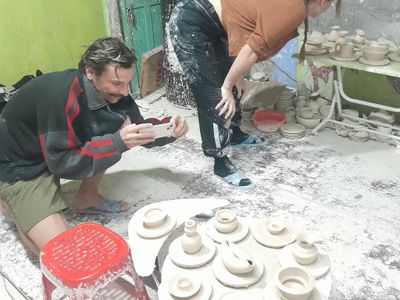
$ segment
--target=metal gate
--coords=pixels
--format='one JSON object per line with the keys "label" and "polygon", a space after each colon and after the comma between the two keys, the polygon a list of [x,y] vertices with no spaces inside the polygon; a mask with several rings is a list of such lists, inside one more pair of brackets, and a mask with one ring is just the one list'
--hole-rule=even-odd
{"label": "metal gate", "polygon": [[131,91],[134,93],[138,91],[139,85],[140,66],[143,53],[156,47],[162,44],[163,42],[162,17],[160,4],[160,0],[119,0],[119,4],[121,24],[121,29],[126,43],[134,49],[137,57],[136,70],[135,78],[132,80]]}

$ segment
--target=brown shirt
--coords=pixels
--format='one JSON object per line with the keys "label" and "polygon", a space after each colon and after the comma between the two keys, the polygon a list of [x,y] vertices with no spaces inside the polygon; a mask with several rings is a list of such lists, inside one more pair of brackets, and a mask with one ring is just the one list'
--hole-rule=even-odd
{"label": "brown shirt", "polygon": [[306,8],[303,0],[221,0],[222,14],[221,19],[228,36],[229,52],[231,56],[237,56],[241,48],[247,43],[257,55],[259,61],[267,59],[275,54],[291,39],[298,35],[297,28],[304,20],[306,16]]}

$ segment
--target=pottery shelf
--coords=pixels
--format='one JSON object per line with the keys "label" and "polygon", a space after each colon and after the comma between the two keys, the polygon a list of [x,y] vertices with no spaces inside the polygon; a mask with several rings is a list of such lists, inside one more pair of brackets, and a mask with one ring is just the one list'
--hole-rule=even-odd
{"label": "pottery shelf", "polygon": [[[399,107],[395,107],[376,103],[378,101],[368,101],[360,99],[356,99],[348,96],[344,91],[343,86],[343,81],[342,68],[348,68],[372,73],[400,78],[400,62],[392,62],[385,66],[371,66],[365,65],[356,61],[353,62],[337,61],[333,59],[328,55],[320,55],[316,56],[306,56],[306,60],[320,63],[324,65],[335,66],[337,78],[334,82],[334,94],[329,113],[321,122],[321,123],[310,132],[314,135],[329,122],[358,130],[363,131],[395,140],[400,142],[400,136],[393,134],[388,134],[357,124],[359,122],[377,126],[381,124],[375,121],[343,114],[341,100],[342,98],[351,103],[361,105],[372,108],[383,110],[394,113],[400,113],[400,103]],[[355,124],[352,124],[332,119],[335,112],[336,107],[340,119],[351,119]],[[392,133],[400,133],[400,127],[388,124],[384,126],[392,129]]]}

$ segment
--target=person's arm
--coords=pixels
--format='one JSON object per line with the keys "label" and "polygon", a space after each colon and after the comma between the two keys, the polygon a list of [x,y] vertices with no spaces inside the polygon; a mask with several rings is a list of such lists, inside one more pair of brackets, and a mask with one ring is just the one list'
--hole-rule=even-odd
{"label": "person's arm", "polygon": [[226,119],[232,118],[235,113],[235,100],[232,91],[233,87],[244,77],[253,65],[257,62],[258,58],[256,53],[252,49],[249,45],[245,44],[241,49],[238,54],[227,75],[221,88],[222,99],[221,100],[216,107],[217,110],[220,109],[219,115],[221,116],[225,114]]}

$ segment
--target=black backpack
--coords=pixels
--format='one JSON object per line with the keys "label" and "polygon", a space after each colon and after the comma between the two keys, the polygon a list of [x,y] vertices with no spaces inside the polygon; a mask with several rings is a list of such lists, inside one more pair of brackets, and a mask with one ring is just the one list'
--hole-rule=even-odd
{"label": "black backpack", "polygon": [[22,77],[19,81],[12,85],[8,86],[6,86],[0,83],[0,113],[1,113],[9,99],[15,94],[15,92],[30,80],[43,74],[40,70],[36,70],[36,76],[32,75],[26,75]]}

